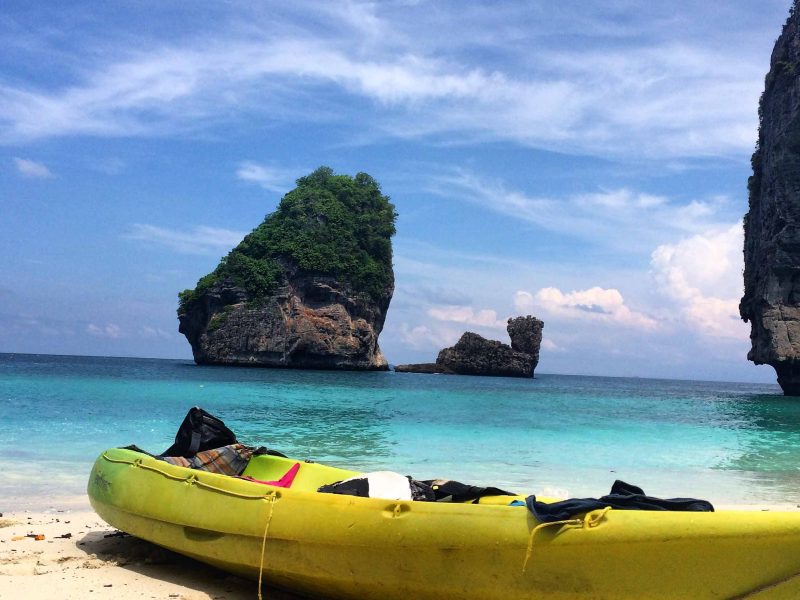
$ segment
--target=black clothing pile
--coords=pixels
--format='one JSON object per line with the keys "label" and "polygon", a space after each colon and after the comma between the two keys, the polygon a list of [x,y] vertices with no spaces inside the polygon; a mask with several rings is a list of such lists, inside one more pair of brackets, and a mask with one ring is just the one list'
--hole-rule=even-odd
{"label": "black clothing pile", "polygon": [[[415,480],[409,476],[406,476],[412,500],[438,502],[471,502],[476,503],[481,497],[495,495],[503,495],[512,496],[516,494],[493,487],[487,487],[475,486],[451,480]],[[319,492],[366,497],[374,497],[370,492],[369,475],[362,477],[357,477],[321,486],[318,490]]]}
{"label": "black clothing pile", "polygon": [[708,501],[690,498],[679,498],[663,499],[655,497],[647,496],[641,488],[616,479],[609,494],[598,499],[592,498],[572,499],[551,503],[538,502],[535,495],[528,496],[525,503],[527,507],[539,522],[551,522],[568,520],[591,511],[607,507],[624,510],[671,511],[713,512],[714,508]]}
{"label": "black clothing pile", "polygon": [[240,443],[233,432],[217,417],[198,407],[193,407],[188,412],[176,434],[174,444],[157,456],[134,445],[124,447],[175,465],[227,475],[238,476],[244,471],[251,457],[266,454],[285,457],[283,453],[263,447],[251,447]]}

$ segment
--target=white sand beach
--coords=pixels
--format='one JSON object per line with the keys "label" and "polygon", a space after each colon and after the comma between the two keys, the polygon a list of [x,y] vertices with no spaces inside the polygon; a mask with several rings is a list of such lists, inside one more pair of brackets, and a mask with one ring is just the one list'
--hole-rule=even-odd
{"label": "white sand beach", "polygon": [[[122,534],[102,521],[88,506],[85,497],[82,502],[77,498],[70,508],[48,510],[44,512],[17,511],[0,516],[0,600],[55,600],[116,599],[237,600],[257,598],[257,583],[228,574],[134,537]],[[264,586],[263,597],[273,600],[293,600],[295,596]],[[36,540],[36,535],[45,536]]]}

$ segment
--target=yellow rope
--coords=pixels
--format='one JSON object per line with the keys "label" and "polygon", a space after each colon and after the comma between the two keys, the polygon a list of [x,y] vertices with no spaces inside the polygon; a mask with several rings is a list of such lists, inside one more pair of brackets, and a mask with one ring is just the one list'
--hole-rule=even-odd
{"label": "yellow rope", "polygon": [[276,496],[274,493],[269,496],[270,502],[270,507],[262,540],[260,563],[258,582],[258,600],[263,600],[262,595],[262,579],[264,564],[264,559],[267,536],[273,513]]}
{"label": "yellow rope", "polygon": [[538,531],[547,527],[564,525],[579,526],[585,529],[593,528],[599,525],[602,520],[611,509],[611,507],[605,507],[605,508],[588,513],[582,518],[573,519],[541,523],[532,529],[530,534],[525,558],[522,569],[522,574],[524,575],[533,552],[534,538]]}

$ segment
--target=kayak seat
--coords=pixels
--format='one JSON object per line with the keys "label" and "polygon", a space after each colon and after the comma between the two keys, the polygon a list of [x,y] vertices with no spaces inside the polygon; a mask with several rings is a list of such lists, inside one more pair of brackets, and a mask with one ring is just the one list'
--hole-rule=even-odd
{"label": "kayak seat", "polygon": [[[332,483],[358,475],[358,472],[328,466],[315,463],[302,463],[291,485],[291,489],[305,491],[316,491],[320,486]],[[251,458],[247,466],[241,475],[262,481],[278,481],[298,462],[294,459],[268,455],[258,455]]]}

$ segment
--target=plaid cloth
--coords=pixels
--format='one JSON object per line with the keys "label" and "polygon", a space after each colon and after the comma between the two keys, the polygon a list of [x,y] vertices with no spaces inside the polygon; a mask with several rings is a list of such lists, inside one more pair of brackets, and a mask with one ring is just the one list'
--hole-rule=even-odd
{"label": "plaid cloth", "polygon": [[199,452],[193,458],[177,457],[156,457],[159,459],[174,465],[232,476],[238,476],[243,472],[255,450],[238,443],[218,448]]}

